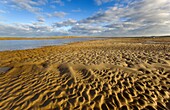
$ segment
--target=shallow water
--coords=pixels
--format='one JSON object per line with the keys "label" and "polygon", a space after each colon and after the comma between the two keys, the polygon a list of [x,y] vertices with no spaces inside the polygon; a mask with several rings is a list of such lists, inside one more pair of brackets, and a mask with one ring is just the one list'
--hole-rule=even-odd
{"label": "shallow water", "polygon": [[20,50],[29,49],[36,48],[44,46],[60,45],[66,44],[69,43],[83,41],[94,40],[101,39],[99,38],[72,38],[70,39],[58,39],[42,40],[0,40],[0,51],[11,50]]}
{"label": "shallow water", "polygon": [[142,44],[170,44],[170,42],[163,42],[151,41],[147,41]]}
{"label": "shallow water", "polygon": [[11,67],[0,67],[0,74],[7,72],[10,68]]}

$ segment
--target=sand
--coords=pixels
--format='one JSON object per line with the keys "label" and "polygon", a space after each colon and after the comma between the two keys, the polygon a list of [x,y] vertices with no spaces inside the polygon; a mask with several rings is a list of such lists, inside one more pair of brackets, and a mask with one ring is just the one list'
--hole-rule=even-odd
{"label": "sand", "polygon": [[135,110],[139,109],[148,110],[152,110],[156,109],[161,110],[166,110],[170,109],[170,44],[166,43],[149,44],[144,42],[148,41],[161,42],[166,42],[170,41],[170,38],[144,38],[146,39],[138,38],[129,38],[119,39],[109,39],[97,41],[89,41],[81,43],[74,43],[63,46],[52,46],[35,49],[14,51],[10,51],[0,52],[0,110],[54,110],[62,109],[67,110],[97,110],[101,109],[105,110],[109,109]]}

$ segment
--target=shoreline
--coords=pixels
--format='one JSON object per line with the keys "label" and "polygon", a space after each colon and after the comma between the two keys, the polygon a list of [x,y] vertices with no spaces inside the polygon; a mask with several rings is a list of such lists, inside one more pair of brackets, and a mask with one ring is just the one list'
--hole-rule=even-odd
{"label": "shoreline", "polygon": [[135,39],[139,39],[137,38],[142,39],[164,39],[168,38],[169,40],[170,36],[166,35],[168,36],[139,36],[129,37],[131,36],[127,37],[109,37],[95,36],[56,36],[42,37],[0,37],[0,40],[43,40],[58,39],[65,39],[80,38],[106,38],[111,39],[109,38],[113,39],[111,38],[116,39],[132,39],[130,38]]}
{"label": "shoreline", "polygon": [[[7,51],[11,52],[15,51],[32,50],[45,48],[52,47],[57,47],[71,45],[82,43],[87,43],[92,41],[96,41],[99,42],[97,41],[108,40],[114,40],[114,43],[121,43],[126,44],[131,43],[136,44],[134,43],[138,44],[151,45],[169,45],[170,43],[170,37],[166,38],[149,38],[151,37],[147,38],[129,38],[131,37],[127,38],[128,37],[124,38],[125,37],[121,38],[113,38],[105,37],[107,38],[99,39],[91,40],[83,41],[79,41],[67,43],[60,44],[58,45],[54,45],[44,46],[38,47],[27,49],[10,50],[8,50],[0,51],[0,53],[3,52],[9,52]],[[50,40],[50,39],[43,39],[46,40]],[[71,39],[73,38],[68,38]],[[51,41],[52,40],[54,39],[51,39]],[[99,38],[101,38],[100,36]],[[63,39],[62,37],[61,39]]]}
{"label": "shoreline", "polygon": [[[106,40],[108,39],[113,40],[117,43],[128,43],[128,41],[130,41],[129,43],[138,43],[151,45],[153,44],[157,45],[161,44],[165,44],[169,45],[170,43],[170,37],[158,37],[154,38],[148,37],[143,38],[141,37],[123,37],[119,38],[105,37],[91,37],[94,38],[98,38],[100,39],[91,40],[83,41],[79,41],[67,43],[63,43],[63,44],[56,45],[42,46],[28,49],[24,49],[8,50],[0,51],[0,52],[9,51],[27,50],[36,49],[45,47],[58,46],[62,46],[74,44],[83,42],[87,42],[88,44],[88,41],[95,41]],[[52,40],[63,39],[67,39],[82,38],[92,38],[90,37],[74,37],[72,38],[51,38],[53,39],[49,38],[37,38],[39,39],[35,38],[36,39],[32,38],[34,39],[31,38],[18,39],[19,40]],[[8,40],[10,39],[5,39]],[[0,39],[1,41],[1,37]],[[16,38],[15,40],[17,40]]]}
{"label": "shoreline", "polygon": [[[1,109],[96,109],[122,109],[126,108],[129,110],[136,109],[170,109],[170,44],[141,44],[147,40],[145,39],[105,39],[103,40],[98,40],[72,43],[67,45],[42,47],[34,49],[0,52],[0,100],[1,98],[0,105]],[[154,40],[158,42],[170,41],[170,39],[157,39]]]}
{"label": "shoreline", "polygon": [[53,40],[57,39],[55,40],[60,39],[68,39],[81,38],[110,38],[108,37],[93,37],[79,36],[59,36],[57,37],[0,37],[0,40]]}
{"label": "shoreline", "polygon": [[[108,39],[108,38],[97,38],[97,37],[96,38],[91,38],[91,39],[89,39],[90,37],[88,38],[86,37],[86,38],[79,38],[82,39],[82,41],[68,41],[68,43],[61,43],[61,44],[58,44],[56,43],[56,44],[51,44],[51,45],[50,44],[49,45],[44,45],[44,46],[36,46],[35,47],[33,46],[33,47],[28,47],[28,48],[24,49],[21,48],[21,49],[13,49],[13,50],[0,50],[0,52],[3,52],[3,51],[30,50],[30,49],[43,48],[43,47],[50,47],[50,46],[62,46],[62,45],[69,45],[69,44],[73,44],[73,43],[86,42],[86,41],[95,41],[95,40],[100,40],[100,39]],[[48,41],[48,40],[58,40],[58,39],[43,39]],[[68,38],[68,39],[77,39],[77,38]],[[64,40],[65,38],[61,40]],[[86,38],[89,40],[86,40]],[[38,39],[38,40],[41,40],[41,39]],[[9,42],[10,40],[8,40]],[[27,41],[28,39],[26,40]],[[66,39],[67,39],[67,38]],[[83,39],[84,39],[84,40]],[[1,41],[1,40],[0,40]],[[3,40],[2,40],[3,41]]]}

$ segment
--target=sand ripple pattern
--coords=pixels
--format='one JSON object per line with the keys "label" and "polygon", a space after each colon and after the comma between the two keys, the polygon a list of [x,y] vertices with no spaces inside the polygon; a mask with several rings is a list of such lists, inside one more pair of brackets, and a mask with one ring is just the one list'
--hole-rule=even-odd
{"label": "sand ripple pattern", "polygon": [[170,110],[170,47],[169,43],[165,44],[164,43],[156,44],[145,44],[146,41],[170,42],[170,38],[133,38],[121,39],[116,38],[112,39],[97,41],[92,41],[62,46],[43,47],[43,48],[27,50],[0,52],[0,110],[105,110],[109,109],[114,110]]}
{"label": "sand ripple pattern", "polygon": [[[0,77],[0,109],[5,110],[10,110],[17,109],[15,110],[38,109],[63,109],[67,110],[78,109],[76,110],[83,109],[81,110],[93,109],[97,110],[101,109],[105,110],[110,109],[120,109],[124,110],[129,109],[129,110],[144,109],[152,110],[157,109],[161,110],[170,109],[170,68],[156,65],[143,65],[137,69],[123,67],[119,66],[106,64],[94,65],[87,66],[78,64],[60,64],[52,65],[48,67],[43,64],[26,64],[24,65],[20,65],[9,70],[5,75]],[[147,67],[149,66],[153,69],[148,70]]]}

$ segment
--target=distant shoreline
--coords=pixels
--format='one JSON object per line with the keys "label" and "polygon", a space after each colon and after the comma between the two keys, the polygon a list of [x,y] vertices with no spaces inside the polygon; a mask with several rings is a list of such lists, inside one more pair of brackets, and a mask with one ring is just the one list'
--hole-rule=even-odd
{"label": "distant shoreline", "polygon": [[42,40],[57,39],[65,39],[80,38],[112,38],[110,39],[115,38],[113,39],[117,38],[116,39],[128,38],[126,39],[133,38],[145,38],[143,39],[148,38],[170,38],[170,36],[142,36],[136,37],[138,36],[132,37],[133,36],[125,37],[106,37],[108,36],[104,37],[98,36],[99,37],[93,36],[51,36],[49,37],[0,37],[0,40]]}
{"label": "distant shoreline", "polygon": [[77,36],[60,36],[62,37],[58,36],[59,37],[55,36],[57,37],[44,37],[40,38],[40,37],[35,38],[31,37],[0,37],[0,40],[44,40],[57,39],[66,39],[79,38],[111,38],[109,37],[88,37],[84,36],[86,37],[82,36],[84,37],[79,36],[81,37]]}
{"label": "distant shoreline", "polygon": [[42,40],[55,39],[63,39],[76,38],[80,38],[78,37],[47,37],[39,38],[41,37],[37,38],[29,37],[28,38],[16,37],[0,37],[0,40]]}

